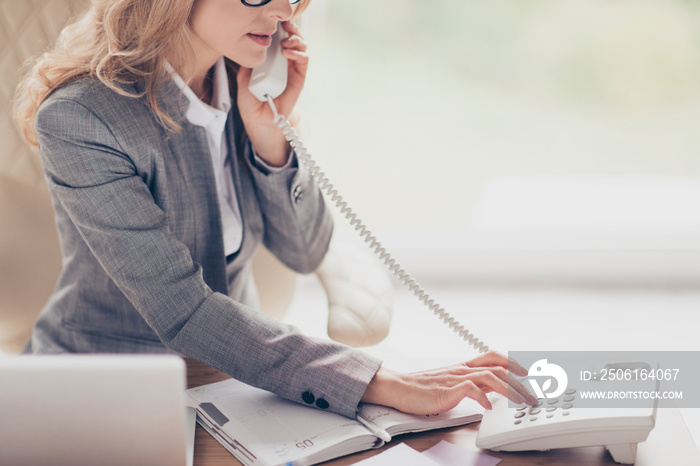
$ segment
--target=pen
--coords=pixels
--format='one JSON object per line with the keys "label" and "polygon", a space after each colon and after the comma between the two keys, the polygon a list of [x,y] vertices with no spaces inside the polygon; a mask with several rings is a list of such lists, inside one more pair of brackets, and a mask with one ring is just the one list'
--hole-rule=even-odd
{"label": "pen", "polygon": [[390,442],[392,439],[390,435],[384,430],[374,424],[366,418],[359,412],[357,412],[357,418],[359,422],[360,422],[376,436],[386,442]]}

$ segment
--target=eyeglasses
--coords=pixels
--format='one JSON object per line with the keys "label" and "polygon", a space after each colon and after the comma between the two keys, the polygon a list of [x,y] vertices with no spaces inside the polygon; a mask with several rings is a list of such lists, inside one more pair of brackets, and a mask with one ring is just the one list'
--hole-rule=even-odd
{"label": "eyeglasses", "polygon": [[[244,5],[251,7],[257,7],[262,6],[268,4],[268,3],[273,0],[241,0]],[[290,0],[290,4],[293,5],[299,3],[300,0]]]}

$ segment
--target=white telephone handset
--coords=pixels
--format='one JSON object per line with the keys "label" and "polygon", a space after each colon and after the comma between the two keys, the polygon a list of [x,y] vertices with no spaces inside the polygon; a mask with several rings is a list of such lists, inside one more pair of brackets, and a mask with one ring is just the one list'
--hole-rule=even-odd
{"label": "white telephone handset", "polygon": [[286,37],[286,33],[280,24],[272,37],[272,42],[268,48],[266,58],[263,64],[253,69],[250,80],[249,87],[250,92],[259,100],[263,102],[267,100],[266,96],[268,95],[274,99],[278,97],[284,90],[287,84],[287,60],[281,53],[281,48],[280,41]]}
{"label": "white telephone handset", "polygon": [[[493,402],[493,409],[484,414],[476,445],[488,449],[509,451],[542,450],[571,447],[604,445],[611,453],[615,461],[629,464],[634,463],[637,443],[645,440],[654,425],[656,409],[623,410],[563,409],[564,399],[556,417],[546,410],[554,406],[509,408],[507,399],[500,397]],[[338,193],[325,175],[312,160],[287,119],[278,113],[273,100],[283,92],[287,82],[287,59],[281,55],[280,42],[286,35],[281,26],[275,34],[264,63],[252,71],[249,89],[260,101],[267,101],[273,111],[275,124],[280,128],[301,162],[307,167],[319,186],[336,205],[389,270],[439,318],[461,337],[482,353],[488,351],[488,346],[479,340],[429,296],[417,281],[406,272],[381,245]],[[518,412],[523,412],[522,419],[515,417]]]}

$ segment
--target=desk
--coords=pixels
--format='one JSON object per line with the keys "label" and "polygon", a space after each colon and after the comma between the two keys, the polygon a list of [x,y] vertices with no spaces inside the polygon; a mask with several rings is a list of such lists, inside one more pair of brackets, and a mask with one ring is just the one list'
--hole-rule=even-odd
{"label": "desk", "polygon": [[[657,424],[646,442],[639,444],[638,451],[637,466],[657,466],[662,465],[685,466],[700,466],[700,455],[677,409],[662,409],[657,413]],[[545,452],[500,453],[485,451],[503,460],[498,466],[520,465],[591,466],[616,464],[603,447],[588,447],[556,450]],[[403,435],[381,449],[362,452],[324,463],[330,466],[350,465],[403,442],[420,452],[444,440],[474,449],[479,423],[465,426],[424,433]],[[194,466],[237,465],[241,464],[210,435],[198,425],[196,430]],[[228,379],[226,375],[191,359],[187,359],[188,388]]]}

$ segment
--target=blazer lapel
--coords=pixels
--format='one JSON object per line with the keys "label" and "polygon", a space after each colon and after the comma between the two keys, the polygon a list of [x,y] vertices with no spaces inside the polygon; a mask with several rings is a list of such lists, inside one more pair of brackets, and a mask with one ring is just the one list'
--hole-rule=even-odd
{"label": "blazer lapel", "polygon": [[[180,206],[176,208],[193,209],[195,214],[195,243],[192,253],[193,259],[203,267],[203,279],[213,291],[227,294],[226,268],[222,227],[213,167],[204,129],[187,123],[184,119],[184,111],[189,103],[174,83],[170,82],[164,86],[164,91],[161,95],[164,106],[169,112],[183,127],[180,133],[167,136],[167,143],[173,158],[172,162],[178,164],[191,197],[189,206]],[[176,102],[180,95],[180,103]]]}

